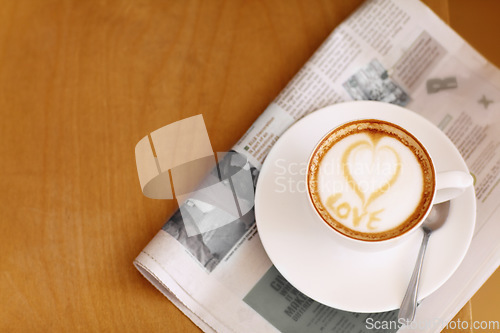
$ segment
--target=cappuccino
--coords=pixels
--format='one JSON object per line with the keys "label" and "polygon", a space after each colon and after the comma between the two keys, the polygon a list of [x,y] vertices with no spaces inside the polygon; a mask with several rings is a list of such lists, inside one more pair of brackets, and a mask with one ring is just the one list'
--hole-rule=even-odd
{"label": "cappuccino", "polygon": [[315,149],[310,159],[307,171],[307,184],[309,195],[314,207],[325,222],[335,230],[351,238],[367,241],[379,241],[396,237],[409,231],[423,219],[432,205],[435,186],[435,173],[429,154],[414,136],[402,128],[394,124],[379,120],[369,119],[350,122],[335,129],[325,136]]}

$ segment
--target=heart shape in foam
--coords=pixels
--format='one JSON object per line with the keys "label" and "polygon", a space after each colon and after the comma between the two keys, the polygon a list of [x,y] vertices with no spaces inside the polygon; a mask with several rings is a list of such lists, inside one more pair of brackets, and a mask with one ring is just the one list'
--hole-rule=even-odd
{"label": "heart shape in foam", "polygon": [[350,187],[354,190],[361,200],[365,208],[374,200],[385,193],[397,180],[401,172],[401,159],[395,148],[390,146],[389,143],[384,144],[380,144],[380,138],[366,134],[366,137],[359,140],[348,146],[342,156],[342,165],[345,178]]}

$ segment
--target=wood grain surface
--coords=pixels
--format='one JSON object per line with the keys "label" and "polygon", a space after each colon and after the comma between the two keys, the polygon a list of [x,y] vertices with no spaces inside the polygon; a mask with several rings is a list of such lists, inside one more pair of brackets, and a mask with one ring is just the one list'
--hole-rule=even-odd
{"label": "wood grain surface", "polygon": [[[142,195],[136,171],[134,145],[149,132],[172,122],[197,114],[203,114],[214,150],[223,151],[230,148],[292,77],[330,32],[360,4],[361,0],[268,1],[60,0],[0,0],[0,211],[0,332],[199,332],[198,328],[137,272],[131,262],[156,233],[176,207],[176,202],[151,200]],[[446,21],[456,25],[472,44],[498,65],[500,61],[499,47],[482,42],[475,23],[496,26],[497,20],[491,15],[468,24],[458,13],[469,8],[465,0],[455,2],[428,0],[428,4]]]}

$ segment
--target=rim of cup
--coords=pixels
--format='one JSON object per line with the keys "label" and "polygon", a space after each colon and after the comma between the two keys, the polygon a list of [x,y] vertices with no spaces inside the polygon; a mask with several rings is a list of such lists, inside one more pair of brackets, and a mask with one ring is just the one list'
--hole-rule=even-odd
{"label": "rim of cup", "polygon": [[[370,244],[374,245],[379,244],[386,244],[393,243],[411,234],[416,230],[419,229],[431,211],[434,204],[433,202],[436,195],[436,171],[433,159],[427,148],[425,146],[418,138],[407,129],[397,124],[387,120],[373,117],[367,117],[365,118],[358,118],[350,120],[336,126],[330,130],[317,142],[308,158],[306,173],[306,185],[308,200],[314,211],[317,218],[330,230],[336,235],[352,243],[363,244]],[[356,238],[352,236],[345,234],[338,230],[325,220],[314,203],[311,192],[310,181],[310,171],[313,158],[316,154],[318,150],[329,137],[343,126],[360,121],[373,121],[385,123],[398,129],[401,130],[412,138],[420,147],[424,152],[428,159],[432,171],[433,187],[432,194],[425,212],[417,223],[416,223],[410,228],[392,237],[384,239],[376,239],[372,240]]]}

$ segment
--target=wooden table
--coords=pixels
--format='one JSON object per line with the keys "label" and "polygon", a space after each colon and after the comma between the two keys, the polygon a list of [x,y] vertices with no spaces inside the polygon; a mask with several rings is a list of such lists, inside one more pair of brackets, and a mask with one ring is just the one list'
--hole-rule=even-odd
{"label": "wooden table", "polygon": [[[0,332],[128,331],[199,332],[198,328],[136,271],[131,262],[176,208],[175,201],[152,201],[142,196],[136,172],[134,148],[139,139],[151,131],[182,118],[202,113],[215,151],[223,151],[230,148],[297,71],[328,34],[359,5],[361,1],[257,1],[69,0],[1,0],[0,5],[0,187]],[[499,6],[491,0],[474,7],[466,0],[426,0],[431,7],[492,61],[500,65],[497,18]],[[494,42],[480,37],[487,33],[496,37]],[[500,307],[497,298],[493,306]]]}

